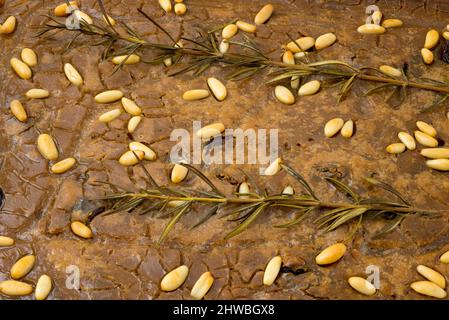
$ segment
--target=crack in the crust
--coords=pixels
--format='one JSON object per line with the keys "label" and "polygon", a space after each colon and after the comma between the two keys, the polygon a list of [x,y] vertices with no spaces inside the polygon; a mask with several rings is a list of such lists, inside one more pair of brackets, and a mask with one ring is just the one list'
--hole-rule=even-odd
{"label": "crack in the crust", "polygon": [[32,186],[37,189],[43,191],[45,190],[45,188],[39,185],[32,182],[18,173],[16,170],[12,170],[12,173],[18,178],[22,181],[31,186]]}

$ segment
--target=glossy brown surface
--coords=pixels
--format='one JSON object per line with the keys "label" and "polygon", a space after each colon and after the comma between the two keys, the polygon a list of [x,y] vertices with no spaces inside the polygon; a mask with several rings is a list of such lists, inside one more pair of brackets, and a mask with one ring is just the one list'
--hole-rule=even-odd
{"label": "glossy brown surface", "polygon": [[[195,80],[189,75],[166,77],[167,68],[145,64],[129,65],[111,76],[114,65],[109,61],[100,61],[101,48],[79,44],[67,53],[62,52],[69,35],[60,35],[54,40],[37,39],[31,27],[44,21],[43,16],[62,1],[37,1],[7,0],[0,12],[0,20],[14,14],[18,19],[17,29],[12,35],[0,35],[0,185],[6,195],[6,201],[0,212],[0,234],[15,238],[16,245],[0,249],[0,280],[9,279],[9,269],[22,255],[35,253],[37,264],[24,281],[35,283],[41,274],[48,274],[55,283],[49,299],[190,299],[190,290],[202,272],[211,271],[216,280],[205,299],[365,299],[346,284],[349,276],[365,276],[366,266],[373,265],[380,267],[381,289],[369,299],[423,299],[408,286],[413,281],[422,280],[415,270],[417,264],[425,264],[447,275],[449,267],[438,262],[439,255],[449,249],[449,215],[447,211],[434,218],[410,217],[394,232],[373,241],[371,237],[385,221],[369,220],[351,243],[343,259],[328,267],[318,267],[314,262],[316,254],[329,245],[343,240],[348,230],[346,226],[327,234],[317,231],[311,219],[290,229],[277,229],[270,226],[293,218],[290,212],[275,210],[259,218],[245,233],[228,241],[221,240],[235,225],[214,217],[196,230],[189,230],[202,215],[201,209],[182,218],[161,246],[155,244],[167,220],[125,213],[96,218],[91,225],[94,235],[92,240],[79,239],[70,230],[70,221],[80,217],[72,213],[76,200],[104,195],[115,191],[99,181],[105,181],[129,190],[137,190],[146,186],[142,169],[138,167],[125,168],[117,162],[130,141],[126,128],[130,115],[124,113],[108,125],[97,121],[100,114],[120,106],[120,102],[104,105],[95,103],[94,96],[103,90],[120,89],[143,109],[144,118],[133,135],[134,139],[147,143],[158,153],[158,160],[144,164],[160,184],[169,184],[169,152],[174,143],[168,140],[174,128],[192,129],[192,120],[200,120],[205,124],[222,121],[228,128],[279,128],[279,155],[308,179],[319,196],[326,201],[345,201],[322,178],[328,176],[341,177],[362,194],[384,196],[363,182],[362,177],[371,173],[396,187],[419,208],[448,209],[449,175],[429,170],[418,151],[408,151],[397,156],[385,152],[386,145],[397,141],[398,131],[414,132],[417,119],[431,123],[437,130],[442,144],[449,140],[448,121],[442,109],[420,115],[419,110],[435,98],[431,93],[413,90],[403,105],[395,110],[387,106],[380,95],[362,97],[369,84],[359,82],[345,101],[336,106],[337,89],[322,89],[318,95],[297,98],[295,104],[287,106],[277,102],[263,75],[241,82],[225,81],[224,72],[216,66]],[[281,45],[302,34],[315,37],[332,31],[337,35],[337,43],[319,53],[323,59],[338,59],[360,66],[401,65],[406,62],[414,73],[430,78],[443,79],[449,68],[439,60],[429,67],[421,62],[420,52],[428,28],[440,30],[449,22],[449,3],[445,1],[397,1],[379,2],[385,18],[398,18],[404,21],[404,27],[391,29],[381,36],[359,35],[355,29],[365,21],[365,1],[272,1],[276,10],[268,23],[257,27],[255,39],[273,59],[281,60]],[[210,28],[237,18],[250,22],[266,1],[186,1],[188,12],[182,17],[164,13],[155,1],[131,0],[104,0],[110,15],[129,24],[151,41],[168,41],[165,36],[136,12],[135,8],[142,8],[175,36],[193,37],[198,26]],[[49,162],[42,158],[35,145],[40,132],[50,133],[56,139],[61,159],[74,156],[78,166],[61,175],[51,174]],[[192,88],[207,88],[206,80],[210,75],[224,81],[228,90],[228,96],[222,103],[210,98],[194,102],[182,100],[182,93]],[[200,168],[230,195],[244,178],[237,166],[214,166]],[[10,57],[19,57],[23,47],[33,48],[39,56],[31,81],[18,79],[9,66]],[[262,284],[264,266],[274,255],[282,255],[285,266],[306,271],[300,274],[282,273],[271,287]],[[181,289],[168,293],[158,290],[163,274],[182,264],[190,266],[190,274]],[[280,192],[289,183],[299,192],[299,186],[283,172],[273,177],[259,177],[257,165],[240,165],[271,192]],[[353,138],[324,138],[323,129],[325,122],[336,117],[354,120],[356,129]],[[84,84],[77,89],[63,74],[63,63],[72,63],[84,78]],[[16,98],[23,103],[29,116],[27,123],[18,122],[9,111],[9,103]],[[80,271],[80,291],[66,288],[66,267],[76,265]],[[24,93],[34,87],[50,90],[50,97],[43,100],[26,100]],[[81,0],[81,9],[96,19],[101,18],[100,9],[94,0]],[[183,184],[190,187],[206,187],[190,174]]]}

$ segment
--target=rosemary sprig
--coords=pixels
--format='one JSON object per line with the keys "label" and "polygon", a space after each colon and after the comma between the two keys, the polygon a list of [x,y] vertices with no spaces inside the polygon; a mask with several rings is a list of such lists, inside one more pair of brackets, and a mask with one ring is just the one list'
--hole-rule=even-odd
{"label": "rosemary sprig", "polygon": [[[231,238],[241,233],[246,229],[260,216],[267,213],[270,208],[277,207],[293,210],[297,215],[296,219],[274,227],[287,228],[298,224],[314,212],[319,213],[315,221],[317,227],[327,232],[332,231],[345,224],[353,221],[357,222],[347,237],[351,238],[361,226],[366,217],[380,217],[391,221],[385,225],[375,237],[395,229],[407,216],[418,213],[432,214],[441,211],[419,209],[412,206],[401,193],[388,184],[369,177],[364,179],[372,185],[383,189],[395,196],[395,199],[383,199],[363,197],[346,184],[339,180],[330,178],[325,179],[338,191],[347,196],[350,202],[341,203],[327,202],[318,199],[312,188],[303,177],[290,166],[282,163],[282,169],[298,182],[304,193],[296,195],[270,194],[265,190],[261,192],[257,190],[246,197],[238,197],[243,195],[227,196],[222,192],[199,170],[193,166],[187,165],[192,172],[201,179],[210,187],[210,191],[155,186],[153,177],[148,173],[151,189],[135,192],[126,192],[111,194],[101,199],[109,201],[108,209],[99,213],[93,217],[121,212],[130,212],[135,211],[146,214],[151,214],[156,217],[170,217],[158,242],[162,242],[180,219],[193,210],[195,205],[207,206],[206,215],[195,224],[192,229],[202,224],[220,212],[221,217],[231,217],[228,221],[238,225],[226,235],[225,239]],[[176,207],[169,206],[176,200]],[[222,211],[227,208],[232,208],[227,212]]]}
{"label": "rosemary sprig", "polygon": [[[137,9],[145,18],[167,35],[171,43],[167,44],[150,42],[146,40],[124,22],[120,22],[122,28],[113,28],[109,22],[98,21],[92,24],[81,22],[79,30],[67,29],[65,24],[54,18],[48,16],[49,20],[45,25],[41,26],[37,36],[41,37],[49,33],[54,32],[66,31],[76,33],[69,45],[72,46],[80,35],[101,38],[94,44],[105,46],[102,56],[104,60],[113,55],[129,55],[150,48],[154,56],[141,60],[148,63],[162,63],[164,59],[172,57],[175,66],[181,61],[185,61],[169,73],[173,76],[190,72],[196,77],[213,65],[220,65],[234,70],[228,74],[227,78],[233,80],[241,80],[253,76],[263,70],[269,68],[275,76],[267,82],[271,84],[289,80],[293,76],[305,77],[318,76],[324,82],[337,80],[336,84],[342,84],[338,96],[338,102],[343,100],[357,81],[365,81],[376,84],[380,84],[367,91],[366,95],[375,93],[385,89],[391,89],[385,100],[396,106],[402,103],[406,97],[406,88],[412,88],[433,91],[440,96],[435,103],[439,105],[444,102],[449,94],[449,84],[442,81],[415,77],[411,81],[404,71],[402,78],[393,78],[379,72],[376,68],[366,67],[357,68],[342,61],[332,60],[310,62],[308,53],[306,63],[300,62],[294,65],[287,64],[269,59],[250,38],[245,35],[243,41],[231,41],[239,50],[232,52],[221,53],[218,49],[219,44],[214,32],[221,30],[224,26],[205,32],[200,31],[196,39],[180,38],[187,42],[186,46],[180,48],[172,35],[141,9]],[[107,16],[102,0],[97,0],[104,15]],[[124,65],[117,65],[115,71]]]}

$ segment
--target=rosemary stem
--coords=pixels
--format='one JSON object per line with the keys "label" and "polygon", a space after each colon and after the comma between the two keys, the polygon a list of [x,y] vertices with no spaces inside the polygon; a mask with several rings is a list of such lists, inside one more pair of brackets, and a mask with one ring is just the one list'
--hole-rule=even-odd
{"label": "rosemary stem", "polygon": [[[396,79],[386,77],[382,77],[364,74],[359,71],[358,72],[354,71],[355,72],[341,73],[341,77],[342,76],[349,78],[355,74],[358,79],[376,82],[387,83],[394,85],[406,87],[412,87],[421,89],[434,91],[449,94],[449,86],[444,87],[442,86],[436,86],[428,84],[420,83],[415,82]],[[296,69],[300,70],[304,70],[304,66],[300,65],[293,65],[275,61],[267,60],[264,64],[276,66],[283,68]],[[319,70],[319,73],[324,74],[328,74],[327,70]],[[333,72],[329,74],[334,74]]]}
{"label": "rosemary stem", "polygon": [[[436,86],[434,85],[403,80],[364,74],[359,70],[349,65],[346,65],[352,72],[342,72],[338,75],[349,78],[355,75],[358,79],[375,82],[386,83],[399,86],[416,88],[449,94],[449,86]],[[201,56],[208,55],[217,59],[217,62],[222,62],[228,65],[227,57],[232,57],[232,53],[223,53],[205,50],[198,50],[173,46],[173,52],[179,52],[179,53],[191,56]],[[89,30],[92,34],[104,37],[108,37],[112,40],[121,40],[130,43],[138,44],[142,46],[153,47],[158,47],[158,44],[152,43],[138,37],[121,35],[116,33],[112,34],[102,33],[104,32]],[[334,75],[336,73],[328,70],[320,70],[313,67],[309,67],[302,65],[293,65],[267,59],[259,61],[260,64],[270,66],[275,66],[281,68],[296,69],[304,71],[305,70],[321,74]],[[69,30],[73,32],[78,30]]]}
{"label": "rosemary stem", "polygon": [[[345,208],[349,209],[364,208],[371,208],[376,210],[391,211],[402,213],[422,212],[425,213],[436,213],[442,211],[436,210],[423,210],[411,207],[383,206],[380,205],[364,204],[338,203],[326,202],[311,199],[311,200],[300,199],[292,197],[285,197],[286,202],[300,206],[320,208]],[[270,203],[268,202],[283,200],[282,198],[271,199],[270,197],[264,198],[261,197],[257,198],[224,198],[188,197],[152,194],[144,193],[139,193],[137,194],[127,194],[128,197],[144,198],[151,199],[156,199],[168,201],[180,201],[206,203],[236,203],[240,204],[261,203]]]}

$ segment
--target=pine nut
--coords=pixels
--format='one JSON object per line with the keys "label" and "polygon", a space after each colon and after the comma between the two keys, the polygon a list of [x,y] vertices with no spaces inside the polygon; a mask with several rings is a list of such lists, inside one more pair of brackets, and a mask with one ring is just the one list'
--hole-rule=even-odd
{"label": "pine nut", "polygon": [[16,58],[12,58],[11,60],[10,58],[10,64],[15,73],[21,78],[27,80],[31,78],[32,76],[32,72],[28,65]]}
{"label": "pine nut", "polygon": [[272,14],[274,9],[273,5],[269,4],[266,4],[256,15],[254,21],[256,25],[260,25],[266,23],[270,18]]}
{"label": "pine nut", "polygon": [[38,280],[37,285],[36,283],[35,294],[36,300],[45,300],[48,296],[50,293],[52,289],[52,283],[51,278],[47,275],[42,275]]}
{"label": "pine nut", "polygon": [[[244,182],[243,182],[239,185],[238,192],[240,194],[247,194],[251,191],[250,190],[248,183]],[[247,195],[239,195],[239,197],[245,199],[249,198],[249,196]]]}
{"label": "pine nut", "polygon": [[73,221],[71,224],[71,229],[74,234],[82,238],[88,239],[93,237],[93,234],[91,229],[86,225],[79,221]]}
{"label": "pine nut", "polygon": [[441,171],[449,171],[449,159],[435,159],[431,160],[427,160],[426,162],[426,165],[430,168]]}
{"label": "pine nut", "polygon": [[0,292],[6,295],[11,296],[23,296],[31,294],[33,290],[33,288],[30,284],[19,281],[13,280],[7,280],[5,281],[1,281],[0,284]]}
{"label": "pine nut", "polygon": [[193,299],[197,300],[201,300],[207,293],[210,289],[213,284],[214,280],[213,275],[209,272],[204,272],[199,278],[194,285],[191,291],[191,295]]}
{"label": "pine nut", "polygon": [[405,151],[406,147],[403,143],[395,143],[391,144],[386,147],[386,151],[389,153],[394,154],[399,154]]}
{"label": "pine nut", "polygon": [[26,111],[21,102],[17,100],[13,100],[12,102],[11,100],[10,107],[11,112],[16,118],[16,119],[22,122],[26,122],[27,120],[27,115]]}
{"label": "pine nut", "polygon": [[284,64],[289,64],[293,65],[295,64],[295,60],[292,52],[288,50],[286,51],[285,51],[282,57],[282,60]]}
{"label": "pine nut", "polygon": [[340,131],[344,124],[344,120],[340,118],[336,118],[329,120],[325,125],[324,129],[324,133],[326,137],[331,137],[338,133]]}
{"label": "pine nut", "polygon": [[406,132],[399,132],[398,135],[399,140],[410,150],[415,150],[416,148],[416,144],[414,139],[411,135]]}
{"label": "pine nut", "polygon": [[168,57],[163,60],[163,64],[167,67],[170,67],[173,63],[172,57]]}
{"label": "pine nut", "polygon": [[229,39],[233,37],[238,31],[238,29],[236,25],[234,24],[230,24],[225,27],[224,27],[222,31],[222,35],[223,39]]}
{"label": "pine nut", "polygon": [[438,145],[438,141],[434,138],[420,131],[416,130],[414,133],[415,137],[416,140],[421,144],[428,147],[437,147]]}
{"label": "pine nut", "polygon": [[284,104],[289,105],[293,104],[295,102],[295,98],[292,93],[288,88],[284,86],[279,85],[275,87],[275,91],[274,91],[276,99],[280,102]]}
{"label": "pine nut", "polygon": [[225,129],[225,127],[223,123],[215,123],[208,125],[200,129],[196,132],[196,136],[201,138],[204,140],[208,140],[211,138],[222,134],[222,133]]}
{"label": "pine nut", "polygon": [[397,19],[387,19],[382,22],[382,27],[387,28],[401,27],[403,24],[403,22],[401,20]]}
{"label": "pine nut", "polygon": [[361,277],[350,277],[348,280],[349,285],[358,292],[368,296],[374,295],[376,293],[376,289],[372,283]]}
{"label": "pine nut", "polygon": [[177,207],[185,204],[186,202],[187,204],[187,201],[177,200],[172,200],[167,203],[167,206],[171,208]]}
{"label": "pine nut", "polygon": [[41,89],[31,89],[27,91],[25,95],[29,98],[32,99],[43,99],[48,97],[49,96],[49,92],[47,90]]}
{"label": "pine nut", "polygon": [[119,90],[110,90],[97,94],[95,97],[95,101],[98,103],[110,103],[118,100],[122,98],[123,97],[123,93]]}
{"label": "pine nut", "polygon": [[32,49],[28,48],[23,48],[21,52],[21,57],[22,61],[28,65],[28,66],[32,67],[37,65],[37,56],[35,52]]}
{"label": "pine nut", "polygon": [[[59,17],[66,16],[69,14],[70,14],[70,9],[66,3],[63,3],[59,5],[54,9],[54,14]],[[75,1],[70,1],[70,5],[71,5],[73,9],[78,9],[77,2]]]}
{"label": "pine nut", "polygon": [[296,90],[298,89],[300,84],[300,80],[299,76],[292,76],[291,78],[290,85],[292,89]]}
{"label": "pine nut", "polygon": [[377,25],[380,25],[380,23],[382,19],[382,14],[381,12],[377,10],[378,11],[376,11],[371,15],[373,23]]}
{"label": "pine nut", "polygon": [[1,26],[0,24],[0,34],[8,34],[13,33],[16,27],[16,18],[13,16],[9,16]]}
{"label": "pine nut", "polygon": [[289,186],[286,186],[282,192],[283,195],[294,195],[294,191],[293,187]]}
{"label": "pine nut", "polygon": [[272,176],[278,173],[281,169],[281,165],[282,161],[281,158],[276,158],[265,170],[263,175]]}
{"label": "pine nut", "polygon": [[173,291],[180,287],[185,281],[189,272],[189,268],[185,265],[183,265],[171,271],[164,276],[161,281],[161,290],[164,291]]}
{"label": "pine nut", "polygon": [[345,253],[346,251],[346,247],[344,244],[340,243],[336,243],[324,249],[320,254],[316,256],[316,263],[319,265],[326,265],[331,264],[341,259]]}
{"label": "pine nut", "polygon": [[134,116],[136,116],[141,115],[142,111],[140,107],[132,100],[125,97],[124,96],[121,100],[122,105],[125,111],[130,114]]}
{"label": "pine nut", "polygon": [[303,51],[305,51],[311,48],[315,45],[315,41],[314,38],[310,37],[302,37],[293,41],[289,42],[286,46],[288,50],[292,51],[293,53],[297,53]]}
{"label": "pine nut", "polygon": [[436,137],[437,136],[437,132],[435,128],[429,124],[423,121],[418,121],[417,120],[416,125],[420,131],[421,131],[432,137]]}
{"label": "pine nut", "polygon": [[441,263],[448,264],[449,264],[449,251],[448,251],[444,253],[440,256],[440,259],[439,259]]}
{"label": "pine nut", "polygon": [[93,24],[93,21],[91,17],[85,13],[79,10],[75,10],[73,13],[79,20],[87,24]]}
{"label": "pine nut", "polygon": [[417,272],[427,279],[428,280],[434,283],[440,287],[444,289],[446,285],[446,281],[443,275],[440,273],[426,266],[422,265],[418,265],[417,268]]}
{"label": "pine nut", "polygon": [[236,26],[239,27],[237,28],[245,32],[251,33],[255,33],[256,31],[256,26],[246,22],[240,20],[236,22]]}
{"label": "pine nut", "polygon": [[432,52],[428,49],[427,48],[423,48],[422,50],[421,48],[421,53],[423,60],[424,63],[427,64],[432,64],[434,60],[434,56]]}
{"label": "pine nut", "polygon": [[279,274],[282,263],[282,259],[280,256],[276,256],[271,259],[268,263],[266,267],[264,272],[263,283],[264,285],[269,286],[273,284]]}
{"label": "pine nut", "polygon": [[0,247],[3,247],[10,246],[14,245],[14,239],[13,239],[9,237],[4,236],[0,236]]}
{"label": "pine nut", "polygon": [[140,56],[135,54],[130,54],[132,55],[122,55],[113,57],[111,61],[115,64],[118,65],[122,64],[127,65],[136,64],[140,62]]}
{"label": "pine nut", "polygon": [[439,40],[439,33],[437,30],[433,29],[427,32],[425,40],[424,48],[431,49],[432,49],[438,44]]}
{"label": "pine nut", "polygon": [[347,120],[349,121],[346,121],[341,130],[341,135],[346,138],[348,138],[352,137],[354,129],[354,124],[352,120]]}
{"label": "pine nut", "polygon": [[383,65],[379,67],[379,70],[383,73],[389,76],[394,77],[401,77],[402,75],[402,74],[401,70],[398,69],[387,65]]}
{"label": "pine nut", "polygon": [[209,88],[214,96],[217,100],[222,101],[226,98],[227,94],[227,90],[224,84],[217,79],[212,77],[211,77],[207,79],[207,83]]}
{"label": "pine nut", "polygon": [[230,45],[228,41],[224,40],[223,39],[220,43],[219,48],[220,53],[226,53],[229,49]]}
{"label": "pine nut", "polygon": [[365,24],[358,27],[357,31],[362,34],[381,34],[385,33],[386,29],[383,27],[376,24]]}
{"label": "pine nut", "polygon": [[[115,18],[114,20],[111,16],[107,15],[108,16],[102,15],[102,17],[104,21],[108,26],[110,22],[111,25],[113,26],[117,25],[116,24]],[[109,19],[109,23],[108,22]]]}
{"label": "pine nut", "polygon": [[128,125],[128,131],[129,133],[133,133],[136,130],[142,119],[142,117],[140,116],[134,116],[129,120]]}
{"label": "pine nut", "polygon": [[441,299],[445,298],[447,295],[445,291],[432,282],[428,281],[419,281],[411,283],[411,288],[418,293],[428,296]]}
{"label": "pine nut", "polygon": [[313,80],[304,84],[299,88],[298,93],[299,96],[308,96],[317,93],[320,88],[321,85],[319,81],[317,80]]}
{"label": "pine nut", "polygon": [[145,160],[149,160],[151,161],[156,159],[156,153],[149,147],[142,143],[135,141],[129,143],[129,148],[131,151],[135,151],[139,150],[144,152],[144,158]]}
{"label": "pine nut", "polygon": [[65,63],[67,64],[64,64],[64,72],[67,78],[70,82],[76,86],[79,86],[83,84],[83,79],[79,72],[69,63]]}
{"label": "pine nut", "polygon": [[101,116],[100,114],[99,120],[100,122],[107,123],[112,121],[119,117],[121,114],[121,110],[117,108],[104,113]]}
{"label": "pine nut", "polygon": [[35,263],[36,259],[34,255],[28,255],[19,259],[12,267],[10,271],[11,278],[16,280],[21,278],[28,274],[33,268]]}
{"label": "pine nut", "polygon": [[328,47],[335,43],[335,42],[337,39],[336,35],[332,33],[327,33],[318,37],[315,42],[315,46],[316,50],[320,50]]}
{"label": "pine nut", "polygon": [[184,92],[182,97],[184,100],[191,101],[200,100],[208,97],[209,95],[209,91],[204,89],[192,89],[194,90],[189,90],[185,92]]}
{"label": "pine nut", "polygon": [[169,12],[173,9],[172,8],[171,1],[169,0],[158,0],[160,6],[164,11],[168,13]]}
{"label": "pine nut", "polygon": [[119,163],[123,165],[124,166],[131,166],[136,164],[140,162],[139,161],[144,159],[145,155],[146,154],[142,151],[140,150],[137,150],[133,151],[128,151],[123,154],[119,159]]}
{"label": "pine nut", "polygon": [[449,31],[446,31],[442,33],[442,35],[445,40],[449,40]]}
{"label": "pine nut", "polygon": [[76,162],[75,158],[71,157],[70,157],[56,163],[51,167],[51,171],[56,174],[60,174],[65,172],[69,170],[74,166]]}
{"label": "pine nut", "polygon": [[55,143],[52,137],[48,134],[40,134],[38,137],[37,142],[37,146],[39,151],[43,157],[49,160],[56,160],[58,157],[58,151]]}
{"label": "pine nut", "polygon": [[185,14],[187,10],[187,8],[185,4],[181,3],[176,3],[174,7],[174,11],[176,15],[180,16]]}
{"label": "pine nut", "polygon": [[174,183],[179,183],[183,181],[186,177],[188,173],[188,168],[179,164],[175,164],[171,172],[171,181]]}
{"label": "pine nut", "polygon": [[425,157],[433,159],[449,159],[449,148],[426,148],[421,150],[420,154]]}

